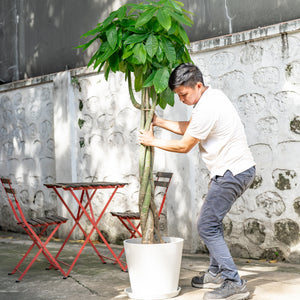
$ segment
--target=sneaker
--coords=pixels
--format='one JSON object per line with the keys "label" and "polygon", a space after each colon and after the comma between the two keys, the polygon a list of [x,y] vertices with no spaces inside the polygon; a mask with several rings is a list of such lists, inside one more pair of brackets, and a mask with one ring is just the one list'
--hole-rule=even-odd
{"label": "sneaker", "polygon": [[221,287],[217,288],[216,290],[205,293],[203,300],[243,300],[248,299],[250,293],[247,288],[246,281],[242,279],[242,284],[240,285],[234,282],[229,280],[225,280]]}
{"label": "sneaker", "polygon": [[198,288],[202,288],[206,289],[206,288],[210,289],[211,288],[212,289],[220,287],[224,281],[224,280],[220,273],[214,276],[213,274],[208,271],[201,276],[197,276],[193,277],[191,283],[192,287]]}

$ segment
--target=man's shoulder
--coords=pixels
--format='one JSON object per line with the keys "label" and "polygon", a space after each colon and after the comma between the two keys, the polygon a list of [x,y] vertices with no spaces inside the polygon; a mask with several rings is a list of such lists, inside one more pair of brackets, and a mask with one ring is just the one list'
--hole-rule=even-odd
{"label": "man's shoulder", "polygon": [[206,96],[216,96],[228,98],[222,90],[215,88],[213,88],[209,86],[205,93],[204,92],[204,96],[206,92]]}
{"label": "man's shoulder", "polygon": [[226,95],[222,90],[209,87],[205,92],[203,95],[204,96],[203,99],[202,104],[206,106],[211,106],[211,105],[215,106],[216,105],[221,106],[225,105],[229,102],[230,102],[229,98]]}

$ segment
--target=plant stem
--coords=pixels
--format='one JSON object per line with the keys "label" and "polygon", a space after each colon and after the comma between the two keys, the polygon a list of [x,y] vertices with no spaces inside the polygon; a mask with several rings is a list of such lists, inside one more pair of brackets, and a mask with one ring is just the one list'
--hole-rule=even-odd
{"label": "plant stem", "polygon": [[128,87],[131,101],[134,107],[138,108],[136,109],[141,109],[142,107],[142,105],[137,102],[134,96],[133,90],[132,87],[131,77],[131,73],[129,70],[127,74],[128,76]]}
{"label": "plant stem", "polygon": [[[141,146],[140,153],[140,183],[139,204],[141,227],[143,237],[142,239],[142,243],[153,243],[157,239],[158,242],[162,242],[161,236],[159,230],[159,221],[157,215],[157,209],[154,200],[154,188],[153,173],[154,151],[153,147],[146,146]],[[153,93],[153,98],[152,105],[150,105],[151,93],[151,88],[144,88],[142,92],[142,103],[141,124],[141,128],[145,130],[149,130],[153,117],[156,105],[157,99],[156,93]]]}

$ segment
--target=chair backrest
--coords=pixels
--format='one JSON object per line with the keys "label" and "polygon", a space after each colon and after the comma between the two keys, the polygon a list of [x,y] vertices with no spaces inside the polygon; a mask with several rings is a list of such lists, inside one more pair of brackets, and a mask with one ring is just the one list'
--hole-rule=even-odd
{"label": "chair backrest", "polygon": [[155,190],[157,186],[165,188],[164,189],[163,196],[158,213],[158,216],[160,216],[162,212],[165,202],[167,194],[168,189],[173,175],[173,173],[167,172],[157,172],[156,175],[156,179],[154,182]]}
{"label": "chair backrest", "polygon": [[12,184],[9,178],[0,178],[3,188],[6,194],[11,208],[18,223],[26,222],[25,218],[18,200],[17,201],[16,193],[15,189],[12,188]]}

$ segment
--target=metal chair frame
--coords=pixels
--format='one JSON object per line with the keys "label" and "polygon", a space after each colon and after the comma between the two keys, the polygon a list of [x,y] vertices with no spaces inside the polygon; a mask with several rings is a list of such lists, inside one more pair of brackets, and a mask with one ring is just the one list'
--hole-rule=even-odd
{"label": "metal chair frame", "polygon": [[[20,204],[16,196],[16,191],[12,188],[12,184],[9,178],[0,178],[3,188],[6,194],[11,208],[15,217],[17,224],[21,226],[31,239],[33,242],[32,244],[13,270],[13,271],[7,275],[12,275],[18,271],[21,275],[16,282],[20,282],[25,275],[41,253],[43,254],[50,264],[50,268],[58,269],[65,277],[65,273],[57,261],[52,255],[46,247],[46,246],[62,224],[67,222],[67,219],[59,216],[36,217],[26,220]],[[22,264],[31,251],[35,247],[33,246],[37,246],[39,250],[38,251],[24,270],[23,272],[19,269]],[[41,237],[49,227],[53,225],[55,226],[44,243],[41,239]],[[39,235],[35,232],[34,228],[41,228]]]}
{"label": "metal chair frame", "polygon": [[[134,238],[142,237],[142,234],[139,229],[140,225],[140,223],[139,222],[136,226],[133,222],[133,220],[140,220],[140,214],[137,212],[125,211],[127,212],[111,212],[111,215],[118,218],[120,221],[129,232],[131,235],[129,239]],[[173,174],[174,173],[166,172],[157,172],[156,175],[156,179],[154,182],[154,186],[156,191],[156,187],[160,186],[165,188],[159,209],[158,214],[159,218],[161,214],[164,207],[165,202],[168,190]],[[119,255],[119,258],[123,255],[124,251],[124,247]],[[160,179],[167,179],[166,181],[162,180]]]}

